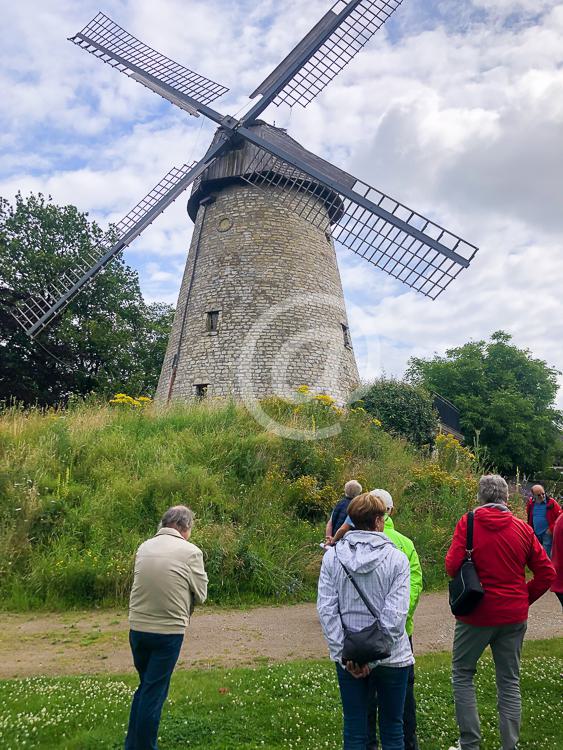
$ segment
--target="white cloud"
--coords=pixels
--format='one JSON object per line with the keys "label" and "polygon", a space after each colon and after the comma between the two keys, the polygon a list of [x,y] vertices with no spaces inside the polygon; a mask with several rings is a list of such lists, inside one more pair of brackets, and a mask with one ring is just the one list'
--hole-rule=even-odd
{"label": "white cloud", "polygon": [[[352,333],[362,353],[367,344],[376,354],[365,367],[366,376],[380,370],[400,374],[409,356],[427,356],[504,327],[517,341],[562,370],[563,304],[559,285],[563,274],[563,0],[405,0],[393,20],[307,110],[269,109],[265,119],[289,126],[291,134],[305,145],[480,246],[476,260],[435,303],[421,297],[347,251],[339,252],[340,269],[351,310]],[[64,40],[99,11],[94,0],[80,2],[27,0],[5,7],[0,32],[0,194],[11,197],[17,189],[50,192],[58,203],[73,202],[103,224],[120,219],[173,165],[200,157],[212,136],[213,126],[179,112],[142,87]],[[232,113],[247,103],[246,96],[329,7],[329,0],[259,0],[194,0],[188,4],[179,0],[108,0],[103,10],[137,36],[183,64],[234,89],[216,107]],[[129,250],[128,260],[139,269],[147,299],[174,301],[191,232],[183,195]]]}

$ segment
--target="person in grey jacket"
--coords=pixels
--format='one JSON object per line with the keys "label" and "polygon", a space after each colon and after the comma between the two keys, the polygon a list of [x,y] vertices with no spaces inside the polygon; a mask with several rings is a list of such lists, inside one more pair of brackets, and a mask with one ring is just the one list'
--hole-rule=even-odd
{"label": "person in grey jacket", "polygon": [[[405,554],[397,549],[383,532],[386,509],[384,500],[367,492],[355,498],[347,510],[356,528],[347,532],[341,541],[324,554],[319,580],[317,607],[324,636],[328,643],[330,656],[335,663],[340,690],[344,717],[343,742],[344,750],[365,750],[368,740],[368,712],[370,696],[376,690],[382,750],[404,750],[403,713],[409,669],[414,660],[405,627],[410,601],[409,581],[410,577],[409,563]],[[361,667],[350,662],[342,663],[344,627],[352,631],[359,631],[373,624],[373,617],[346,576],[340,561],[346,566],[374,608],[379,614],[381,628],[391,636],[393,643],[390,656],[386,659]]]}

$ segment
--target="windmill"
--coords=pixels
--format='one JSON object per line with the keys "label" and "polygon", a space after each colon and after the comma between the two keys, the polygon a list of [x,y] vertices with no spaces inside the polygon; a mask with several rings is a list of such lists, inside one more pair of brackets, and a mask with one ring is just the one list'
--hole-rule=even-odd
{"label": "windmill", "polygon": [[224,115],[209,105],[229,90],[177,63],[135,38],[102,12],[69,40],[195,117],[204,116],[219,126],[202,160],[173,168],[115,227],[115,242],[100,245],[54,282],[46,292],[18,302],[12,314],[28,334],[35,338],[64,310],[71,300],[191,184],[188,212],[195,226],[171,334],[157,392],[158,400],[209,395],[285,395],[300,384],[310,384],[344,402],[358,380],[334,246],[335,241],[430,299],[435,299],[471,261],[478,249],[425,217],[300,146],[283,130],[258,119],[270,104],[306,107],[348,64],[399,6],[402,0],[339,0],[251,95],[254,102],[240,118]]}

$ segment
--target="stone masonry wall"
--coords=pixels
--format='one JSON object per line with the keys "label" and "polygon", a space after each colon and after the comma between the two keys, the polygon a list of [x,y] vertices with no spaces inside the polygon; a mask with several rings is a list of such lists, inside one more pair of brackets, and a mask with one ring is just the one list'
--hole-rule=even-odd
{"label": "stone masonry wall", "polygon": [[[329,394],[343,403],[359,381],[353,349],[345,341],[343,327],[348,325],[334,247],[324,228],[315,227],[295,213],[280,198],[279,189],[234,184],[221,190],[213,203],[199,208],[174,322],[157,392],[157,399],[162,402],[168,399],[174,354],[179,353],[177,372],[171,394],[171,398],[193,398],[198,385],[207,385],[207,395],[259,398],[271,395],[290,396],[299,385],[308,384],[313,391]],[[206,327],[206,316],[209,311],[220,311],[219,332],[211,334]],[[193,285],[187,300],[192,273]]]}

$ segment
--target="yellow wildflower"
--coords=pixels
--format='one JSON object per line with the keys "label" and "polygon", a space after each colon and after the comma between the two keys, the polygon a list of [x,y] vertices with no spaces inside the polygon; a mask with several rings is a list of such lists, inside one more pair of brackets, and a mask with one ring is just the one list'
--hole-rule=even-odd
{"label": "yellow wildflower", "polygon": [[314,401],[315,400],[323,404],[328,406],[332,406],[334,404],[334,400],[330,395],[326,394],[319,394],[314,397]]}

